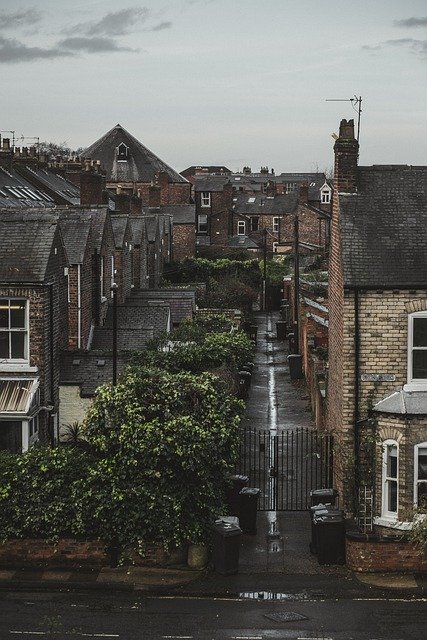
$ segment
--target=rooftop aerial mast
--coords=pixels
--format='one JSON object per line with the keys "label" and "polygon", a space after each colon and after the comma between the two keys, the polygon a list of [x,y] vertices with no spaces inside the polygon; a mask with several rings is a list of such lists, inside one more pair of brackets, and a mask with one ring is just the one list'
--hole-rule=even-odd
{"label": "rooftop aerial mast", "polygon": [[354,97],[349,99],[326,99],[327,102],[350,102],[354,110],[358,113],[357,122],[357,142],[359,142],[360,134],[360,128],[362,108],[362,97],[354,95]]}

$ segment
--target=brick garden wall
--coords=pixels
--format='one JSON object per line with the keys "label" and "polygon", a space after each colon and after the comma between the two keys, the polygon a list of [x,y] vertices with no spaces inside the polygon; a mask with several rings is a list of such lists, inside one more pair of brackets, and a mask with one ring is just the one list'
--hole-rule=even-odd
{"label": "brick garden wall", "polygon": [[374,536],[364,536],[361,534],[353,534],[349,533],[346,539],[346,559],[347,565],[351,570],[359,572],[427,572],[427,558],[423,558],[421,551],[409,542],[390,539],[381,539]]}
{"label": "brick garden wall", "polygon": [[[57,543],[51,543],[37,539],[16,539],[0,542],[0,567],[7,568],[35,567],[40,568],[77,568],[81,567],[98,568],[109,565],[109,556],[103,542],[98,540],[78,540],[70,537],[69,539],[59,539]],[[167,553],[160,545],[152,543],[145,546],[144,555],[132,554],[132,564],[136,566],[165,566],[173,564],[181,564],[186,562],[186,548]]]}

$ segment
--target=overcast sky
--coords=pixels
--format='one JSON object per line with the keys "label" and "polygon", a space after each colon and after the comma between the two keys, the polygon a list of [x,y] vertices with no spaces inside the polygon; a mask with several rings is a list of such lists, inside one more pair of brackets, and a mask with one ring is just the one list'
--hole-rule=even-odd
{"label": "overcast sky", "polygon": [[66,141],[71,148],[86,147],[118,123],[179,172],[192,164],[223,164],[235,171],[248,164],[255,172],[263,164],[280,171],[311,171],[332,166],[332,133],[338,130],[340,118],[357,117],[350,102],[326,102],[326,99],[346,99],[362,95],[361,163],[427,164],[427,6],[425,0],[221,0],[100,0],[37,0],[28,3],[21,0],[0,0],[0,73],[2,93],[0,130],[15,130],[16,137],[27,136],[23,144],[29,146],[33,137],[58,142]]}

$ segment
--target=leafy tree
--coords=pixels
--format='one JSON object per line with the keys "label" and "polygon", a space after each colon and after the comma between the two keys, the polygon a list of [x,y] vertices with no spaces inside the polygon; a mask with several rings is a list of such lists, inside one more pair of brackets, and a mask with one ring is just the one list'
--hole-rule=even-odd
{"label": "leafy tree", "polygon": [[218,514],[222,506],[224,477],[237,456],[239,416],[242,404],[228,394],[218,377],[205,373],[195,376],[185,372],[174,374],[160,370],[134,367],[117,387],[104,386],[99,389],[97,397],[87,417],[85,434],[98,459],[86,475],[76,485],[75,496],[81,516],[80,531],[87,531],[106,540],[117,540],[122,544],[136,544],[141,540],[162,542],[165,546],[178,545],[184,542],[204,540],[208,526]]}

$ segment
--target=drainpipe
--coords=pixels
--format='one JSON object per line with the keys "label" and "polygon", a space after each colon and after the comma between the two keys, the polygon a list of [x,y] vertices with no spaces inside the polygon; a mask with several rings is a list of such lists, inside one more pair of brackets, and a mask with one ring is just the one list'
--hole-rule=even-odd
{"label": "drainpipe", "polygon": [[[49,322],[50,356],[50,392],[52,405],[55,406],[55,386],[54,373],[55,375],[54,366],[54,350],[55,346],[54,333],[54,298],[53,283],[49,283],[49,288]],[[55,445],[54,444],[53,419],[53,411],[48,414],[48,425],[49,437],[51,446]]]}
{"label": "drainpipe", "polygon": [[297,212],[294,219],[294,348],[293,353],[299,354],[299,298],[300,289],[299,274],[299,223],[298,212]]}
{"label": "drainpipe", "polygon": [[81,347],[81,322],[82,318],[81,297],[81,266],[82,265],[78,264],[77,283],[78,306],[78,340],[77,347],[80,351]]}
{"label": "drainpipe", "polygon": [[354,323],[355,337],[354,341],[355,355],[355,360],[354,373],[355,377],[354,390],[354,471],[355,493],[359,487],[360,479],[360,414],[359,409],[360,391],[359,387],[360,371],[360,321],[359,317],[360,301],[357,287],[354,291]]}

